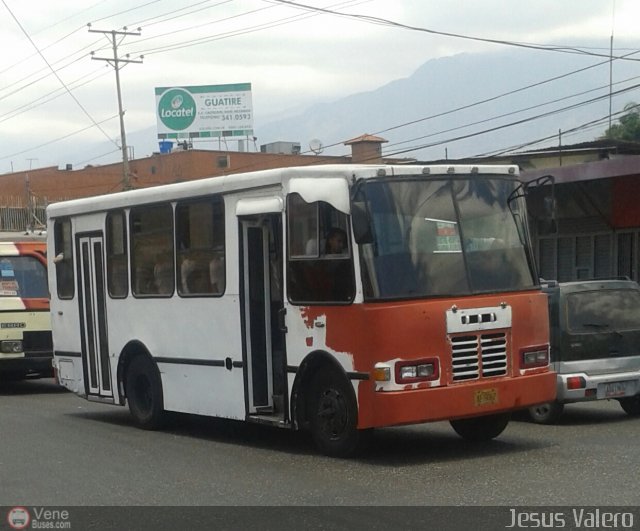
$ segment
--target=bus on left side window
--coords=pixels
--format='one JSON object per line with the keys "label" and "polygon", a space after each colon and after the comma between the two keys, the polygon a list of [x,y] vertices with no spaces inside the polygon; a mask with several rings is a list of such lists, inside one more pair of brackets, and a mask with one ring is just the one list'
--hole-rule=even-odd
{"label": "bus on left side window", "polygon": [[46,263],[46,244],[43,236],[2,233],[0,237],[0,380],[18,380],[34,377],[53,377],[52,359],[53,355]]}

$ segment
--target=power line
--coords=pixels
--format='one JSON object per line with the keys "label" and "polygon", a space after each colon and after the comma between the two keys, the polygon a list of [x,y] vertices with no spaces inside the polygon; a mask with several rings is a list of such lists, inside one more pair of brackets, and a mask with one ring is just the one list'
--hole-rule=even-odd
{"label": "power line", "polygon": [[[18,66],[23,66],[24,62],[34,57],[38,56],[38,52],[34,52],[34,53],[17,61],[16,62],[0,71],[0,74],[3,74]],[[75,29],[64,36],[58,39],[52,43],[40,49],[44,51],[67,39],[80,30],[85,27],[81,27]]]}
{"label": "power line", "polygon": [[[85,127],[68,134],[49,141],[33,147],[13,153],[9,155],[4,156],[0,156],[0,160],[4,160],[19,155],[53,144],[60,141],[71,137],[88,130],[96,126],[94,125],[90,125]],[[117,117],[117,115],[114,115],[99,122],[98,121],[98,125],[105,123]]]}
{"label": "power line", "polygon": [[[289,17],[286,19],[281,19],[276,23],[268,23],[272,25],[270,26],[267,24],[263,24],[259,26],[254,26],[235,31],[236,32],[227,32],[227,33],[212,37],[211,36],[204,38],[208,40],[204,41],[200,39],[196,40],[186,41],[188,44],[182,43],[178,46],[172,47],[168,47],[163,49],[159,48],[150,53],[159,53],[165,51],[169,51],[173,49],[177,49],[191,45],[196,45],[205,43],[210,41],[237,35],[254,31],[259,31],[268,27],[274,27],[294,20],[290,19],[300,20],[307,17],[300,16],[302,15],[298,15],[295,17]],[[294,2],[287,2],[275,0],[278,4],[287,4],[291,5],[302,6],[306,8],[310,8],[310,6],[303,6],[303,4],[298,4]],[[394,129],[408,125],[414,121],[405,124],[401,124],[385,129],[380,132],[385,132]],[[358,18],[362,18],[362,16],[356,15],[351,15],[343,13],[337,12],[330,13],[341,16],[352,16]],[[381,22],[386,20],[384,19],[379,19],[378,25],[383,23],[389,26],[388,22],[395,26],[396,23],[391,23],[392,21]],[[500,97],[504,95],[500,95],[484,100],[484,102],[491,101]],[[443,32],[433,32],[436,33],[441,33],[445,35],[452,36],[458,36],[455,34],[447,34]],[[609,55],[599,54],[595,54],[593,55],[609,58]],[[544,46],[544,49],[554,49],[547,47],[551,45],[536,45],[539,46]],[[424,117],[416,121],[426,120],[433,117]],[[579,70],[580,71],[584,70],[588,68],[592,68],[599,65],[592,65],[592,66]],[[553,79],[558,79],[567,75],[572,75],[570,74],[566,74],[562,76],[558,76]],[[165,15],[171,14],[182,10],[175,10],[174,12],[166,13]],[[547,81],[537,83],[531,86],[536,86]],[[472,104],[469,106],[481,104],[482,102],[477,102],[474,104]],[[125,13],[134,9],[131,9],[117,14]],[[637,54],[637,51],[630,53],[629,55]],[[466,106],[459,109],[460,110],[470,107]],[[495,42],[502,42],[506,43],[509,41],[496,41]],[[138,7],[143,7],[149,4],[144,4]],[[446,113],[455,112],[458,110],[453,110]],[[156,23],[164,22],[167,20],[163,20]],[[407,29],[415,29],[409,26]],[[349,2],[345,2],[342,4],[346,4]],[[319,10],[314,8],[317,12]],[[367,17],[370,18],[376,18],[374,17]],[[412,141],[411,139],[406,142]],[[158,17],[152,17],[153,19]],[[309,16],[314,16],[312,15],[306,15]]]}
{"label": "power line", "polygon": [[[235,36],[243,35],[277,27],[294,22],[316,16],[318,14],[308,14],[306,15],[294,15],[269,22],[262,23],[221,33],[214,35],[209,35],[195,39],[191,39],[176,43],[163,45],[158,47],[130,52],[136,54],[141,53],[147,56],[209,43]],[[372,0],[350,0],[335,4],[331,7],[358,5]],[[244,16],[268,9],[273,6],[265,8],[261,8],[222,19],[223,21]],[[164,36],[175,33],[175,31],[161,35]],[[214,21],[209,24],[216,23],[220,21]]]}
{"label": "power line", "polygon": [[76,103],[86,116],[90,119],[94,126],[98,128],[105,136],[109,141],[113,142],[113,140],[95,120],[88,112],[85,108],[71,91],[48,61],[19,21],[4,0],[1,1],[20,29],[32,45],[35,48],[42,59],[53,73],[57,79]]}
{"label": "power line", "polygon": [[[20,105],[12,110],[0,115],[0,123],[7,121],[19,115],[27,112],[52,101],[67,93],[62,88],[58,88],[28,103]],[[107,74],[102,68],[100,71],[95,71],[85,75],[69,83],[68,86],[73,90],[86,85]]]}
{"label": "power line", "polygon": [[137,6],[132,7],[122,11],[94,20],[93,20],[91,24],[103,21],[119,15],[129,13],[156,3],[160,2],[160,0],[153,0]]}
{"label": "power line", "polygon": [[[538,82],[524,86],[481,100],[459,107],[432,115],[423,117],[400,124],[372,133],[376,135],[380,134],[428,120],[444,116],[497,100],[504,97],[508,96],[555,81],[604,65],[610,62],[607,60],[563,74],[542,80]],[[627,56],[638,54],[640,51],[635,50],[626,55]]]}
{"label": "power line", "polygon": [[[476,155],[472,158],[495,157],[505,155],[539,143],[554,139],[558,137],[557,133],[553,134],[517,145]],[[584,123],[580,125],[564,131],[561,133],[565,136],[568,136],[606,124],[609,118],[608,114],[604,116]],[[627,108],[613,113],[613,116],[618,116],[627,112]]]}
{"label": "power line", "polygon": [[[173,21],[180,18],[225,4],[235,1],[233,0],[224,0],[215,4],[197,8],[198,9],[192,9],[203,4],[209,4],[211,0],[204,0],[194,4],[171,11],[130,24],[132,26],[144,26],[145,29],[153,25],[160,24],[169,21]],[[169,15],[175,15],[176,13],[180,13],[180,15],[174,16]],[[192,11],[186,11],[190,9]]]}
{"label": "power line", "polygon": [[[609,54],[605,54],[589,52],[577,47],[556,45],[545,45],[496,39],[484,38],[462,34],[440,31],[422,27],[414,26],[397,22],[384,18],[371,16],[337,12],[330,9],[311,6],[287,0],[270,0],[270,1],[294,7],[300,9],[328,14],[362,21],[379,25],[383,25],[441,36],[451,37],[479,42],[540,50],[585,55],[599,57],[610,58]],[[640,59],[633,59],[625,58],[625,60],[636,61],[640,61]],[[616,59],[622,59],[622,57],[616,57]]]}
{"label": "power line", "polygon": [[[526,118],[472,133],[467,134],[444,140],[412,147],[386,154],[385,156],[392,156],[411,152],[465,139],[478,136],[530,122],[536,120],[548,117],[553,115],[580,107],[609,97],[605,95],[582,102],[577,103],[570,106],[555,110],[535,116]],[[633,86],[614,92],[614,95],[629,91],[640,87],[640,83]]]}
{"label": "power line", "polygon": [[[385,146],[390,147],[415,141],[445,133],[485,123],[517,114],[533,110],[590,93],[599,91],[609,87],[607,85],[602,86],[590,89],[559,98],[505,113],[485,119],[472,122],[460,126],[418,137],[416,137]],[[612,96],[621,94],[631,90],[635,90],[639,85],[634,85],[625,89],[621,89],[615,93],[611,92],[607,95],[600,96],[575,105],[581,106],[591,104]],[[635,76],[616,83],[616,85],[639,79],[640,76]],[[573,108],[574,107],[570,107],[562,108],[557,111],[562,112]]]}

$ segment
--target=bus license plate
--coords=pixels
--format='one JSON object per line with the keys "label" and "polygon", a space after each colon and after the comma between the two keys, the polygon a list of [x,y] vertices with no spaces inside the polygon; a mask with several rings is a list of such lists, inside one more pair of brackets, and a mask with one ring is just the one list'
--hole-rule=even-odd
{"label": "bus license plate", "polygon": [[604,384],[604,396],[607,398],[622,397],[627,395],[627,386],[628,382],[612,382]]}
{"label": "bus license plate", "polygon": [[498,393],[496,388],[489,388],[480,390],[474,392],[474,402],[475,406],[480,406],[496,404],[498,403]]}

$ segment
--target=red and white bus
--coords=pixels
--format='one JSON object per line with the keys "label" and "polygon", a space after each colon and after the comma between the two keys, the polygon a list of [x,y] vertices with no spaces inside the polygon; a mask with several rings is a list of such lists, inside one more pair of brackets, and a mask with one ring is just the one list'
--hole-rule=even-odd
{"label": "red and white bus", "polygon": [[52,364],[53,352],[46,265],[46,243],[43,236],[20,233],[0,233],[0,380],[21,379],[28,377],[51,377],[53,373]]}
{"label": "red and white bus", "polygon": [[526,211],[516,166],[384,166],[333,165],[280,169],[225,176],[52,204],[48,209],[48,254],[56,259],[50,270],[54,361],[61,384],[90,400],[128,406],[138,426],[159,428],[167,411],[216,416],[309,430],[321,451],[331,455],[351,454],[370,428],[445,420],[463,437],[479,440],[494,438],[505,429],[512,411],[554,399],[556,375],[549,370],[549,334],[546,296],[541,292],[531,251]]}

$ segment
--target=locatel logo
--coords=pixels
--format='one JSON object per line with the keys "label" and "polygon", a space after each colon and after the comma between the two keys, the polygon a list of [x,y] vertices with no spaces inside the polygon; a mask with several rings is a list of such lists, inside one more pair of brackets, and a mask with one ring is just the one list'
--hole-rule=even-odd
{"label": "locatel logo", "polygon": [[164,93],[160,99],[158,106],[158,110],[159,116],[162,122],[167,128],[178,131],[186,129],[194,122],[196,115],[196,105],[194,100],[190,93],[183,89],[175,88]]}
{"label": "locatel logo", "polygon": [[31,520],[31,517],[28,510],[24,507],[18,506],[12,508],[7,515],[7,521],[10,527],[17,530],[21,530],[27,528]]}

